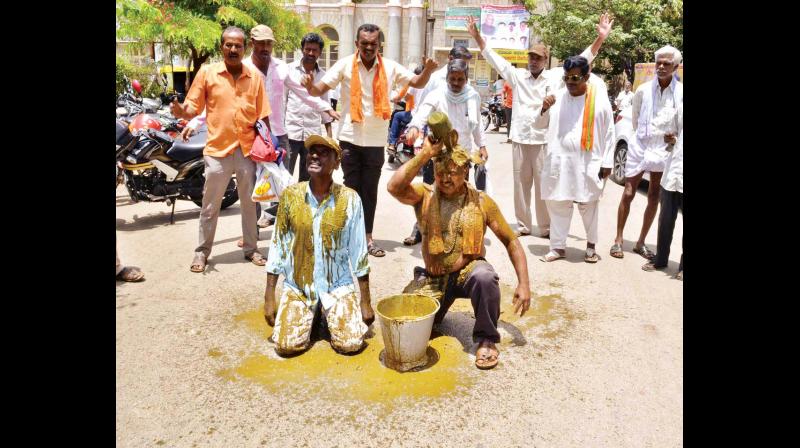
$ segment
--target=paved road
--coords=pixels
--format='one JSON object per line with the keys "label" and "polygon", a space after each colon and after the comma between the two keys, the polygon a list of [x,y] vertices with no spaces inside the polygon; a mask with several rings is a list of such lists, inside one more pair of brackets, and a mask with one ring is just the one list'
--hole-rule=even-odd
{"label": "paved road", "polygon": [[[530,236],[523,239],[534,296],[533,309],[522,318],[510,314],[510,302],[515,280],[513,268],[498,240],[489,233],[486,256],[500,275],[503,292],[500,365],[487,373],[474,369],[474,347],[470,338],[473,321],[468,300],[457,301],[431,345],[439,360],[423,372],[401,374],[383,368],[379,360],[383,344],[377,324],[367,350],[356,356],[337,356],[323,340],[298,358],[280,359],[266,341],[271,332],[261,316],[265,275],[263,270],[245,261],[236,241],[240,235],[239,203],[222,212],[208,269],[203,275],[188,270],[197,241],[199,208],[190,202],[179,202],[174,226],[169,224],[169,208],[163,204],[131,203],[123,186],[117,190],[116,234],[122,263],[138,265],[147,273],[145,283],[116,285],[116,429],[118,446],[377,446],[493,447],[498,446],[681,446],[683,426],[682,358],[683,306],[682,282],[672,279],[681,251],[684,218],[678,217],[668,272],[645,273],[640,268],[645,260],[630,251],[638,235],[646,199],[641,192],[634,201],[625,235],[625,259],[619,260],[607,255],[613,240],[617,205],[623,188],[609,181],[601,201],[598,252],[603,259],[595,265],[583,263],[584,233],[578,212],[573,217],[566,259],[546,264],[537,259],[548,251],[548,240]],[[413,224],[413,209],[399,204],[384,189],[394,168],[384,166],[374,233],[387,252],[386,258],[370,258],[372,301],[402,291],[416,265],[422,264],[419,246],[405,247],[401,243]],[[508,220],[513,223],[511,145],[504,143],[506,134],[488,134],[493,195]],[[260,250],[266,254],[271,228],[261,230]],[[655,250],[657,223],[646,241]]]}

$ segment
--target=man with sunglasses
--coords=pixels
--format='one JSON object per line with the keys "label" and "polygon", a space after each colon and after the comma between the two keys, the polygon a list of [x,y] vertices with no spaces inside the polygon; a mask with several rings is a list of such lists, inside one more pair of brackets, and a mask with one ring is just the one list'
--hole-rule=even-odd
{"label": "man with sunglasses", "polygon": [[595,263],[600,259],[594,250],[598,237],[598,203],[604,184],[604,180],[610,173],[613,166],[613,150],[615,141],[614,120],[606,90],[589,81],[589,61],[581,56],[573,56],[566,59],[564,63],[566,89],[559,89],[555,94],[546,96],[536,125],[547,129],[547,148],[543,163],[541,190],[551,220],[550,251],[540,260],[550,262],[565,257],[566,242],[573,211],[573,204],[577,203],[585,227],[587,244],[584,262]]}
{"label": "man with sunglasses", "polygon": [[[547,95],[564,86],[562,79],[563,70],[559,68],[549,70],[545,68],[549,59],[548,47],[540,43],[531,43],[528,52],[528,69],[516,68],[486,45],[477,28],[474,19],[467,18],[467,29],[478,45],[487,61],[512,87],[512,100],[510,133],[513,155],[514,203],[519,236],[531,235],[532,219],[530,208],[531,190],[535,185],[535,207],[539,236],[546,238],[550,236],[550,220],[545,203],[542,199],[540,187],[542,164],[546,142],[546,127],[538,127],[535,123]],[[613,22],[608,14],[602,14],[597,27],[598,37],[581,55],[591,63],[604,41],[610,33]],[[602,80],[592,75],[589,82],[603,84]]]}

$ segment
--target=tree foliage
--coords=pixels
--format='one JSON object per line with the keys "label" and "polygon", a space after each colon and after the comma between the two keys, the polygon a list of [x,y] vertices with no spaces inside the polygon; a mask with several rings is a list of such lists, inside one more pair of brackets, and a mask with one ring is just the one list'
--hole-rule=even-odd
{"label": "tree foliage", "polygon": [[196,74],[202,64],[211,57],[219,54],[220,34],[228,26],[237,26],[248,32],[256,24],[266,24],[273,29],[276,40],[274,51],[293,50],[298,46],[303,35],[310,30],[310,26],[297,14],[272,0],[177,0],[170,2],[163,0],[116,0],[117,37],[121,39],[128,38],[136,39],[141,45],[153,43],[163,43],[167,48],[167,59],[174,55],[189,56],[193,66],[192,77]]}
{"label": "tree foliage", "polygon": [[[530,26],[542,37],[543,42],[550,46],[552,55],[560,59],[581,53],[596,37],[596,25],[602,12],[609,12],[614,20],[612,31],[604,43],[593,65],[592,71],[611,76],[623,73],[632,81],[635,63],[654,61],[654,51],[663,46],[669,44],[683,51],[683,0],[549,0],[546,15],[531,14]],[[538,0],[524,0],[528,11],[535,11]]]}

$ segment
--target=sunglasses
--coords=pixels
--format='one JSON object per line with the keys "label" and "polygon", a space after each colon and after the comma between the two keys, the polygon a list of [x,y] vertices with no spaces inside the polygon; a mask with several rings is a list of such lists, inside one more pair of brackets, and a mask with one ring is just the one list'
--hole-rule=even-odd
{"label": "sunglasses", "polygon": [[563,76],[563,78],[564,81],[569,81],[578,82],[582,80],[583,80],[584,76],[582,75],[567,75]]}

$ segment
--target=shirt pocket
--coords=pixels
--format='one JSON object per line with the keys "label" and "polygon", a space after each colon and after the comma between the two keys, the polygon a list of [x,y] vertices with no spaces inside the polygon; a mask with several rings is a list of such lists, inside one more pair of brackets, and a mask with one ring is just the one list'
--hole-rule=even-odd
{"label": "shirt pocket", "polygon": [[545,165],[543,168],[543,173],[547,175],[548,177],[557,179],[560,175],[562,159],[563,158],[559,155],[554,154],[549,157],[545,159]]}

